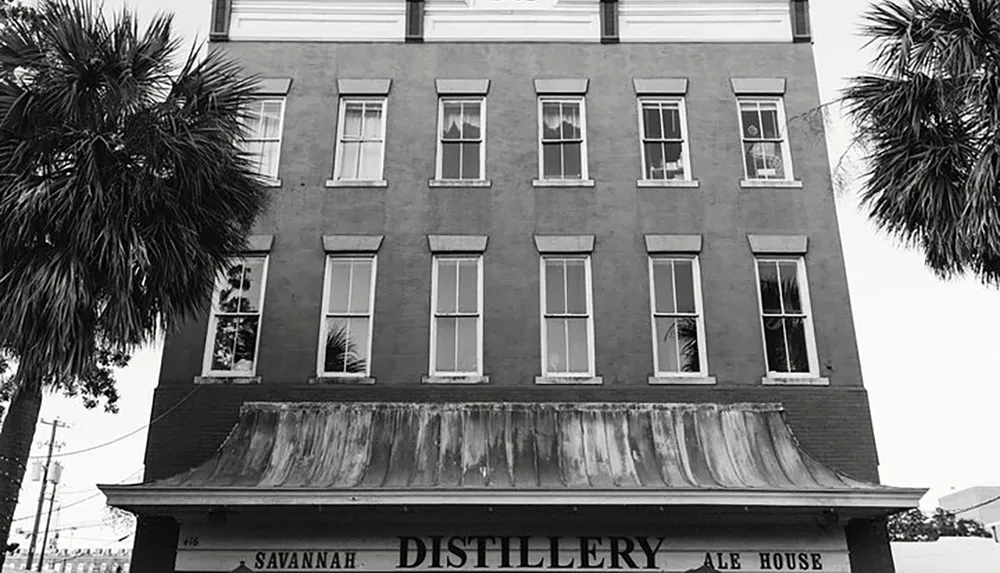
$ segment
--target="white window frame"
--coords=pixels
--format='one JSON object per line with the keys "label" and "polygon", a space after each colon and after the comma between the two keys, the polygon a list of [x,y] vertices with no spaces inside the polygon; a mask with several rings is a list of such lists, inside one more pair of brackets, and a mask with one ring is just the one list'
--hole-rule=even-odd
{"label": "white window frame", "polygon": [[[318,377],[329,378],[365,378],[370,377],[372,357],[375,306],[375,291],[377,283],[377,254],[357,253],[327,254],[325,262],[323,294],[319,330],[319,342],[317,356],[316,372]],[[332,316],[357,317],[367,316],[369,320],[369,329],[367,341],[366,363],[364,372],[328,372],[324,370],[326,346],[326,322]],[[370,260],[372,264],[369,289],[369,309],[367,314],[333,313],[329,312],[329,299],[331,284],[332,263],[338,260]]]}
{"label": "white window frame", "polygon": [[[665,254],[649,255],[648,260],[650,302],[651,321],[650,321],[654,363],[653,368],[656,378],[702,378],[708,376],[708,369],[705,336],[704,313],[700,275],[699,257],[695,255],[663,253]],[[695,372],[679,372],[663,371],[659,370],[658,341],[658,336],[656,328],[656,317],[679,317],[690,316],[689,313],[657,313],[654,265],[657,260],[662,261],[684,260],[692,262],[692,271],[697,333],[697,340],[699,351],[699,370]],[[676,276],[674,276],[673,290],[676,294]]]}
{"label": "white window frame", "polygon": [[[641,166],[641,179],[647,181],[694,181],[690,158],[690,146],[687,122],[685,97],[639,97],[637,101]],[[685,167],[684,177],[680,179],[652,179],[647,176],[645,146],[646,142],[645,133],[645,118],[642,105],[650,103],[661,104],[674,104],[678,106],[682,140],[681,144],[682,150],[681,156]]]}
{"label": "white window frame", "polygon": [[[754,258],[754,274],[756,281],[759,320],[764,362],[768,378],[815,378],[819,376],[819,364],[816,345],[808,277],[806,271],[805,258],[801,256],[757,255]],[[796,262],[799,292],[804,314],[804,325],[809,372],[781,372],[772,370],[768,361],[767,342],[766,337],[759,267],[759,262]],[[792,317],[797,316],[790,314],[768,314],[767,317]]]}
{"label": "white window frame", "polygon": [[[455,97],[439,97],[438,108],[438,116],[436,178],[437,180],[458,181],[483,181],[487,179],[486,172],[486,96],[457,96]],[[480,136],[479,140],[480,146],[479,160],[480,164],[480,177],[473,179],[466,178],[460,179],[443,179],[443,154],[444,104],[453,102],[478,102],[480,106]],[[463,142],[470,142],[473,140],[455,140]]]}
{"label": "white window frame", "polygon": [[[484,296],[483,265],[483,254],[459,254],[437,255],[432,257],[431,314],[429,372],[431,376],[463,377],[482,376],[484,371],[483,358],[483,300]],[[475,259],[477,263],[477,304],[478,312],[474,314],[456,312],[441,316],[450,317],[477,317],[477,367],[475,371],[448,371],[438,369],[436,364],[437,352],[437,322],[438,317],[437,305],[439,281],[439,263],[443,261],[468,260]]]}
{"label": "white window frame", "polygon": [[[538,96],[537,101],[537,112],[538,180],[543,181],[585,181],[589,179],[587,135],[586,102],[585,96]],[[544,173],[544,156],[543,133],[544,126],[543,103],[578,103],[580,107],[581,147],[581,176],[577,178],[547,178]]]}
{"label": "white window frame", "polygon": [[[256,336],[253,367],[249,371],[233,370],[212,370],[212,359],[217,332],[219,313],[217,308],[218,300],[218,295],[222,281],[228,280],[223,273],[218,274],[213,290],[203,360],[202,376],[211,377],[232,377],[239,378],[256,376],[256,370],[259,360],[259,351],[266,295],[267,279],[269,267],[269,256],[265,254],[246,254],[248,255],[233,258],[228,265],[232,265],[235,261],[241,261],[241,264],[248,259],[263,259],[260,289],[260,300],[258,306],[258,324]],[[220,313],[230,315],[235,313]]]}
{"label": "white window frame", "polygon": [[[336,155],[333,173],[335,182],[364,182],[379,181],[384,179],[384,174],[386,146],[387,114],[388,108],[387,104],[388,98],[384,96],[342,96],[339,105],[336,141]],[[382,107],[381,122],[379,164],[378,176],[373,179],[342,178],[341,174],[344,146],[344,135],[346,108],[349,103],[369,103],[380,103]],[[362,112],[362,122],[364,117],[364,112]],[[359,161],[361,156],[359,147]]]}
{"label": "white window frame", "polygon": [[[595,358],[594,319],[591,262],[591,255],[557,254],[544,254],[539,257],[540,281],[541,343],[541,371],[543,377],[554,378],[593,378],[595,374]],[[587,321],[588,353],[588,370],[584,372],[548,372],[548,361],[547,320],[549,316],[547,310],[546,283],[546,264],[547,260],[584,260]],[[552,317],[579,317],[579,315],[552,315]]]}
{"label": "white window frame", "polygon": [[271,182],[279,180],[280,161],[283,139],[284,119],[286,104],[286,97],[282,96],[255,96],[248,100],[258,105],[263,102],[276,101],[280,103],[278,138],[273,138],[255,137],[243,138],[243,143],[258,142],[276,142],[278,149],[275,160],[275,173],[273,175],[257,172],[258,177],[266,181]]}
{"label": "white window frame", "polygon": [[[737,112],[739,128],[740,151],[741,159],[744,169],[744,179],[748,181],[761,182],[788,181],[794,180],[793,165],[790,148],[783,97],[762,97],[758,96],[750,97],[739,96],[737,100]],[[784,174],[784,178],[751,178],[747,164],[745,146],[746,142],[742,114],[742,105],[746,103],[757,103],[776,104],[779,134],[781,138],[781,148]]]}

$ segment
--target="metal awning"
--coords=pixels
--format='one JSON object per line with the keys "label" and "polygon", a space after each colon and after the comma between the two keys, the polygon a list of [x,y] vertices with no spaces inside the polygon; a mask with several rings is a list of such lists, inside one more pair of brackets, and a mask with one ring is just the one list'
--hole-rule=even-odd
{"label": "metal awning", "polygon": [[244,404],[238,423],[218,451],[201,465],[170,478],[133,485],[101,485],[110,505],[134,510],[157,507],[238,506],[473,505],[571,505],[766,506],[813,508],[857,508],[894,510],[915,507],[926,490],[889,487],[854,479],[817,461],[801,448],[784,419],[783,408],[777,404],[534,403],[380,403],[362,402],[280,403],[258,402]]}

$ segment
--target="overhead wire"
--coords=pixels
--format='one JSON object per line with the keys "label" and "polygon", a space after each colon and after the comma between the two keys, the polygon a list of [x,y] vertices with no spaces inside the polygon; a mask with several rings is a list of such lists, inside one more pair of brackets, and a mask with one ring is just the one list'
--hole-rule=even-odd
{"label": "overhead wire", "polygon": [[998,501],[1000,501],[1000,496],[997,496],[987,500],[965,508],[956,510],[945,510],[945,512],[952,515],[956,515],[960,513],[964,513],[970,511],[980,508]]}
{"label": "overhead wire", "polygon": [[[52,453],[52,458],[65,457],[85,453],[109,446],[121,441],[152,426],[170,414],[190,398],[201,387],[195,386],[196,387],[169,408],[146,424],[130,432],[120,436],[107,442],[72,451]],[[29,459],[40,459],[48,457],[44,455],[36,455],[34,456],[29,456]]]}
{"label": "overhead wire", "polygon": [[[59,506],[59,510],[61,511],[74,506],[78,505],[104,494],[98,490],[97,492],[89,496],[64,505]],[[129,480],[144,469],[141,467],[116,483],[116,484],[121,484]],[[11,521],[12,523],[34,518],[35,514],[16,518]]]}

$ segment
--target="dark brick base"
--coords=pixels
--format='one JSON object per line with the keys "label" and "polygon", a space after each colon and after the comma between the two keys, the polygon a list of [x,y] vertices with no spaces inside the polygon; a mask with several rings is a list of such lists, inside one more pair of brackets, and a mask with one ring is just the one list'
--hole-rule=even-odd
{"label": "dark brick base", "polygon": [[894,563],[891,552],[887,530],[887,524],[885,519],[873,520],[864,520],[856,519],[850,521],[846,530],[850,554],[850,561],[852,573],[895,573]]}

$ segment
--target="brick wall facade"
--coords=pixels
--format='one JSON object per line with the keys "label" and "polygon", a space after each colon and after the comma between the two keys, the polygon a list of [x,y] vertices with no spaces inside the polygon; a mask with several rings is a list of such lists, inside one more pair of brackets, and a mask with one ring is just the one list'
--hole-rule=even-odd
{"label": "brick wall facade", "polygon": [[[261,385],[193,385],[203,363],[207,316],[168,336],[152,417],[172,411],[149,429],[146,479],[163,478],[196,465],[216,449],[233,426],[242,402],[300,400],[782,402],[789,422],[805,450],[835,468],[862,479],[878,481],[877,459],[867,397],[862,384],[823,130],[811,46],[806,44],[372,44],[233,42],[224,47],[254,74],[293,78],[286,105],[279,177],[283,183],[256,232],[273,234],[257,369]],[[592,257],[596,372],[605,382],[599,387],[533,385],[540,370],[538,254],[531,239],[533,234],[595,234],[596,246]],[[643,234],[702,234],[701,272],[709,372],[719,382],[712,387],[648,386],[652,371],[647,260]],[[373,387],[306,385],[315,372],[325,256],[320,236],[335,233],[383,234],[376,285],[372,361]],[[427,234],[480,234],[490,236],[484,259],[484,366],[490,385],[454,387],[421,385],[428,368],[431,265]],[[765,370],[753,261],[746,234],[792,234],[809,236],[806,261],[820,371],[830,387],[762,387]],[[392,78],[387,111],[386,188],[325,188],[323,182],[331,176],[336,134],[338,78]],[[636,188],[641,173],[634,77],[685,77],[690,81],[686,101],[691,167],[698,189]],[[737,108],[730,77],[787,77],[785,105],[795,175],[803,189],[744,189]],[[435,171],[437,105],[434,78],[486,78],[492,81],[487,99],[486,174],[493,186],[475,189],[428,188]],[[532,188],[537,172],[537,114],[533,78],[590,78],[586,106],[591,188]],[[134,566],[136,571],[165,572],[178,533],[170,520],[151,519],[140,522]],[[886,543],[868,534],[879,527],[856,524],[848,533],[859,571],[892,571]]]}

